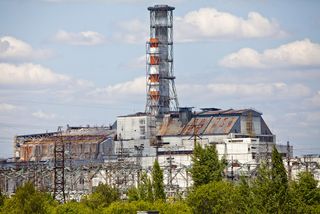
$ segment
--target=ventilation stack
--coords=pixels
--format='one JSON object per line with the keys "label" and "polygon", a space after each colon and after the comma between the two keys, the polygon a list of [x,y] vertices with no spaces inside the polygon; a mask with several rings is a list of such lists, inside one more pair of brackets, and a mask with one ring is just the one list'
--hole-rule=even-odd
{"label": "ventilation stack", "polygon": [[178,101],[175,87],[173,71],[173,10],[176,8],[165,5],[156,5],[153,7],[149,7],[150,15],[150,37],[147,43],[146,53],[147,55],[147,97],[146,112],[156,117],[160,117],[169,112],[178,110]]}

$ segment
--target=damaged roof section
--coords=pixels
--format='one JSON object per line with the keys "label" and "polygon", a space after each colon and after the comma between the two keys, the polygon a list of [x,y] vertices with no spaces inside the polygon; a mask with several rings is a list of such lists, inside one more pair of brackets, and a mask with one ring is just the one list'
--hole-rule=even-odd
{"label": "damaged roof section", "polygon": [[[107,143],[116,136],[116,130],[109,127],[67,127],[66,131],[58,132],[45,133],[33,135],[24,135],[16,136],[15,141],[16,154],[21,161],[26,161],[47,160],[53,158],[53,151],[55,142],[63,141],[66,146],[65,150],[69,150],[69,155],[71,155],[72,159],[78,160],[85,159],[94,159],[99,157],[99,155],[102,155],[106,152],[103,144]],[[69,148],[67,148],[69,144]]]}
{"label": "damaged roof section", "polygon": [[247,109],[235,110],[233,109],[223,110],[215,108],[203,108],[201,112],[194,112],[191,119],[185,124],[183,124],[183,121],[174,113],[166,115],[162,124],[158,132],[158,136],[190,136],[195,133],[202,135],[227,135],[231,133],[241,133],[240,123],[240,119],[243,115],[245,117],[249,115],[255,117],[260,117],[262,122],[262,129],[267,129],[269,130],[268,134],[272,132],[266,127],[266,125],[261,117],[262,113],[252,109]]}

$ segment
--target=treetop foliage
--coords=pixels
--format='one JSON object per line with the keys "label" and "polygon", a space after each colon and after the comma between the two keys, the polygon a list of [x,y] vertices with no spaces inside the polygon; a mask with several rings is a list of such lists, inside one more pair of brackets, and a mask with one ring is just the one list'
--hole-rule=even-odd
{"label": "treetop foliage", "polygon": [[156,159],[153,166],[152,171],[152,185],[154,193],[154,199],[157,200],[164,200],[166,196],[165,196],[163,180],[163,171],[160,167],[158,160]]}
{"label": "treetop foliage", "polygon": [[226,165],[224,159],[220,160],[219,161],[218,154],[214,145],[207,145],[206,147],[202,148],[200,144],[196,143],[193,153],[192,158],[192,167],[190,170],[191,175],[194,183],[195,188],[204,184],[207,184],[213,181],[221,181],[223,177],[223,171]]}

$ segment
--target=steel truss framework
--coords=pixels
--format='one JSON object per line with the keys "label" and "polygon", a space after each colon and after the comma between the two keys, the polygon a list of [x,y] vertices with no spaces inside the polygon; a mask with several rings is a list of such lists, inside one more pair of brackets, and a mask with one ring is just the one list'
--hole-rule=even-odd
{"label": "steel truss framework", "polygon": [[65,176],[64,170],[65,158],[65,145],[63,141],[61,127],[59,131],[58,129],[59,134],[59,138],[56,142],[55,140],[54,149],[54,198],[62,203],[66,202],[65,201]]}
{"label": "steel truss framework", "polygon": [[[166,5],[156,5],[153,7],[149,7],[150,15],[150,41],[148,41],[146,46],[147,88],[147,95],[146,112],[150,113],[155,116],[162,115],[171,111],[178,110],[179,104],[175,84],[175,77],[173,73],[173,12],[174,8]],[[157,86],[158,87],[156,96],[152,92],[155,82],[158,83]],[[156,81],[151,77],[156,74],[158,76]],[[152,47],[158,47],[153,50]],[[156,71],[152,69],[157,67]],[[156,40],[155,44],[153,40]]]}
{"label": "steel truss framework", "polygon": [[[141,157],[132,156],[106,162],[70,161],[65,168],[65,178],[64,183],[65,197],[66,201],[71,200],[80,200],[82,196],[92,193],[97,184],[95,179],[99,177],[98,181],[119,188],[122,198],[126,199],[126,194],[128,189],[138,184],[141,171],[145,171],[150,177],[152,168],[143,169],[137,161]],[[4,164],[0,165],[0,190],[8,195],[13,194],[19,186],[28,181],[32,182],[38,190],[54,193],[54,161],[47,161],[45,162],[19,162]],[[164,178],[165,190],[168,197],[185,196],[192,184],[192,180],[188,171],[190,166],[183,165],[174,160],[173,155],[169,152],[161,157],[158,157],[165,161],[160,161],[160,165],[164,172]],[[257,165],[247,164],[242,164],[238,165],[233,161],[229,161],[226,171],[226,179],[236,180],[242,171],[248,171],[247,177],[255,177]],[[300,171],[307,170],[315,174],[319,173],[319,164],[306,158],[294,162],[293,168]],[[182,182],[186,185],[181,186]]]}

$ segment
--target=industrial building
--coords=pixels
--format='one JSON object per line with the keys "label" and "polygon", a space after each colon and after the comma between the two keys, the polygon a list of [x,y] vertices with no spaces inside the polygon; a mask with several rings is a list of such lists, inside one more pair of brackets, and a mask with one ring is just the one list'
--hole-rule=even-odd
{"label": "industrial building", "polygon": [[111,148],[113,140],[116,134],[112,127],[71,127],[67,126],[66,130],[62,132],[56,132],[36,134],[16,136],[14,141],[15,147],[15,160],[23,162],[30,161],[44,161],[51,160],[54,155],[54,145],[57,140],[62,140],[65,145],[65,150],[69,152],[68,155],[71,160],[87,160],[102,159],[106,156],[110,156],[114,155]]}
{"label": "industrial building", "polygon": [[255,175],[257,167],[263,160],[268,162],[274,144],[284,157],[292,158],[292,147],[285,145],[276,145],[276,137],[270,130],[261,113],[254,109],[224,110],[216,108],[203,108],[196,111],[191,107],[179,107],[178,98],[175,86],[173,70],[173,12],[174,8],[166,5],[157,5],[147,8],[150,12],[150,37],[146,44],[146,111],[122,116],[118,116],[116,122],[111,127],[75,127],[67,126],[65,130],[59,129],[55,132],[16,136],[14,140],[15,157],[13,163],[9,163],[1,168],[0,187],[9,193],[15,192],[16,186],[28,179],[34,181],[37,187],[47,189],[55,194],[59,200],[78,199],[84,194],[88,194],[100,183],[106,183],[119,187],[123,193],[132,186],[137,185],[141,171],[149,173],[156,157],[164,171],[164,180],[166,191],[169,196],[178,193],[185,193],[193,183],[188,171],[192,164],[190,159],[196,142],[203,146],[215,145],[220,157],[224,157],[228,163],[225,173],[226,178],[237,179],[240,174],[250,176]]}

